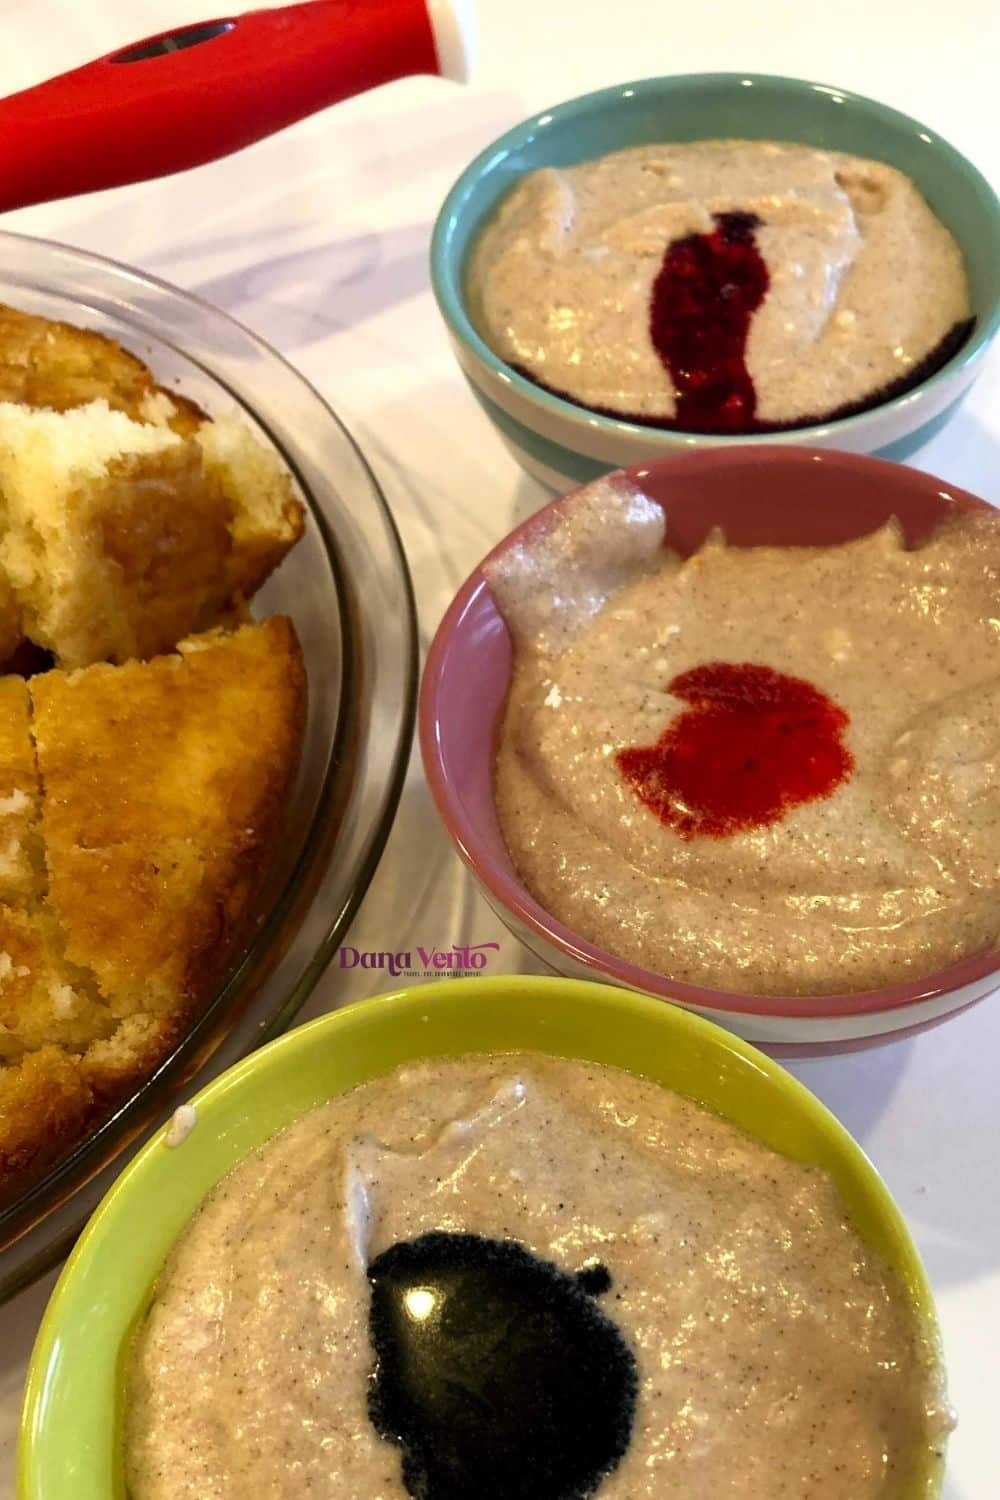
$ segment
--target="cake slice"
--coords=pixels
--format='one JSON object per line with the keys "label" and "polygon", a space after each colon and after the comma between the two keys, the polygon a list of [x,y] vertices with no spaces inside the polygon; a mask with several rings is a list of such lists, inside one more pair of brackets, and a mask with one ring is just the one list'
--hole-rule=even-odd
{"label": "cake slice", "polygon": [[41,318],[0,304],[0,662],[9,659],[23,638],[54,654],[58,664],[72,668],[104,660],[119,662],[170,650],[181,637],[221,623],[237,614],[303,532],[303,512],[280,459],[241,421],[227,416],[212,422],[194,402],[161,387],[143,361],[100,333]]}
{"label": "cake slice", "polygon": [[29,694],[25,682],[17,677],[0,678],[0,1063],[8,1063],[44,1046],[79,1047],[113,1030],[114,1020],[90,976],[73,968],[63,957],[63,933],[43,906],[45,879],[40,829],[41,795],[31,735]]}
{"label": "cake slice", "polygon": [[54,1045],[26,1054],[16,1066],[0,1067],[0,1203],[7,1203],[88,1129],[93,1112],[93,1093],[80,1070],[78,1060]]}
{"label": "cake slice", "polygon": [[45,880],[40,831],[41,797],[30,727],[30,700],[25,681],[14,676],[0,678],[0,1190],[8,1174],[44,1165],[69,1144],[83,1122],[83,1109],[95,1092],[79,1071],[78,1052],[115,1030],[116,1021],[88,975],[64,961],[62,932],[43,906]]}
{"label": "cake slice", "polygon": [[279,616],[229,633],[214,631],[182,642],[176,653],[118,666],[100,664],[70,673],[58,670],[30,679],[0,678],[0,793],[17,800],[8,834],[25,857],[9,878],[0,909],[0,1196],[9,1198],[29,1174],[37,1175],[155,1067],[215,990],[241,938],[277,848],[284,808],[296,774],[304,721],[306,686],[301,651],[290,621]]}
{"label": "cake slice", "polygon": [[19,676],[0,677],[0,902],[28,902],[39,896],[43,890],[41,845],[38,824],[40,814],[38,778],[30,729],[30,702],[26,684]]}
{"label": "cake slice", "polygon": [[27,1053],[52,1045],[72,1052],[83,1051],[93,1040],[110,1036],[117,1025],[112,1011],[97,988],[92,975],[67,962],[63,953],[64,936],[56,920],[39,904],[21,907],[0,907],[0,1061],[17,1061]]}
{"label": "cake slice", "polygon": [[211,626],[252,595],[302,533],[302,512],[278,458],[235,418],[203,423],[184,437],[165,421],[137,421],[102,398],[63,412],[0,402],[0,564],[8,600],[0,589],[0,646],[16,632],[53,653],[59,664],[70,667],[149,656],[172,648],[182,636]]}
{"label": "cake slice", "polygon": [[62,412],[101,399],[138,422],[164,422],[182,435],[191,435],[206,417],[196,404],[159,386],[147,366],[113,339],[88,329],[34,315],[0,304],[0,400]]}
{"label": "cake slice", "polygon": [[306,684],[291,622],[276,616],[265,623],[183,641],[177,653],[117,668],[101,664],[75,673],[52,672],[32,679],[33,731],[44,794],[41,821],[48,880],[47,903],[66,934],[66,957],[92,972],[116,1014],[184,1012],[212,978],[271,857],[297,760]]}

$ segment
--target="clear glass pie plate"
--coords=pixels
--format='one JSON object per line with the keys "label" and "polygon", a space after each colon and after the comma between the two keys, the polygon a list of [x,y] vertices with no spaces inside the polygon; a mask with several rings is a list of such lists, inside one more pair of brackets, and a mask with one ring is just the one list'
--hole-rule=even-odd
{"label": "clear glass pie plate", "polygon": [[279,450],[309,511],[305,535],[253,602],[254,614],[287,613],[302,642],[309,682],[309,706],[301,769],[289,806],[280,847],[254,916],[253,936],[194,1027],[159,1068],[110,1118],[18,1201],[0,1210],[0,1300],[9,1296],[62,1256],[132,1149],[191,1091],[288,1026],[316,983],[368,887],[394,816],[411,741],[417,678],[417,645],[412,589],[398,534],[379,486],[353,440],[321,397],[274,351],[219,310],[133,269],[57,244],[0,233],[0,302],[111,335],[148,362],[162,386],[179,388],[213,415],[236,410]]}

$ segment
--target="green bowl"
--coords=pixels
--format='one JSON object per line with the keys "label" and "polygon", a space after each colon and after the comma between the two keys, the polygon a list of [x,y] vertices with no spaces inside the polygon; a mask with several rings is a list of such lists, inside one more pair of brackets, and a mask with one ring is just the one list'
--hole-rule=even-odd
{"label": "green bowl", "polygon": [[[156,1277],[171,1246],[209,1190],[253,1149],[309,1109],[408,1060],[473,1052],[532,1050],[616,1066],[649,1077],[713,1109],[777,1151],[827,1169],[836,1181],[857,1229],[895,1268],[934,1342],[938,1337],[933,1302],[916,1249],[884,1184],[859,1147],[830,1113],[780,1066],[735,1037],[696,1016],[635,993],[583,981],[500,977],[426,983],[349,1007],[295,1030],[232,1068],[196,1096],[197,1124],[185,1144],[169,1150],[162,1130],[131,1163],[98,1209],[63,1271],[41,1325],[29,1369],[18,1454],[19,1500],[125,1500],[120,1445],[125,1362],[131,1334],[149,1304]],[[913,1490],[913,1500],[939,1494],[941,1465],[932,1465]]]}
{"label": "green bowl", "polygon": [[[554,106],[507,131],[469,164],[447,196],[435,225],[431,254],[432,285],[460,366],[480,403],[521,465],[548,486],[564,491],[608,471],[689,448],[768,443],[806,444],[903,459],[945,421],[978,372],[984,352],[1000,326],[1000,203],[990,184],[964,156],[927,126],[877,101],[808,80],[753,74],[708,73],[650,78],[605,89]],[[936,214],[952,231],[965,254],[976,326],[967,342],[938,372],[907,393],[857,415],[785,432],[725,436],[650,428],[595,413],[542,389],[506,365],[484,342],[468,315],[464,277],[470,250],[482,226],[521,176],[544,166],[564,167],[613,151],[652,143],[728,137],[785,140],[882,160],[912,177]]]}

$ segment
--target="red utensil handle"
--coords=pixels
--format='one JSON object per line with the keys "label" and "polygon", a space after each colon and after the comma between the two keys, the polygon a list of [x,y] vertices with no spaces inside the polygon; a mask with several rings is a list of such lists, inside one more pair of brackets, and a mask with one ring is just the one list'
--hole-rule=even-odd
{"label": "red utensil handle", "polygon": [[415,73],[462,76],[462,25],[452,0],[311,0],[303,3],[185,27],[130,46],[0,102],[0,211],[185,170],[238,150],[326,106],[383,83]]}

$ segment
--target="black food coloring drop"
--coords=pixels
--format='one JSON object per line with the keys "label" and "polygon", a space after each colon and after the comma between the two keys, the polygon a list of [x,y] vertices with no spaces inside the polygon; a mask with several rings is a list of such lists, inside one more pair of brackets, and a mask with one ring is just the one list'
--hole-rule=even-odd
{"label": "black food coloring drop", "polygon": [[574,1278],[517,1243],[435,1231],[392,1246],[370,1263],[370,1334],[376,1362],[369,1393],[369,1415],[379,1435],[401,1446],[403,1483],[414,1500],[586,1500],[620,1461],[630,1442],[637,1392],[636,1362],[622,1333],[593,1300],[608,1290],[612,1281],[604,1266],[588,1266]]}

